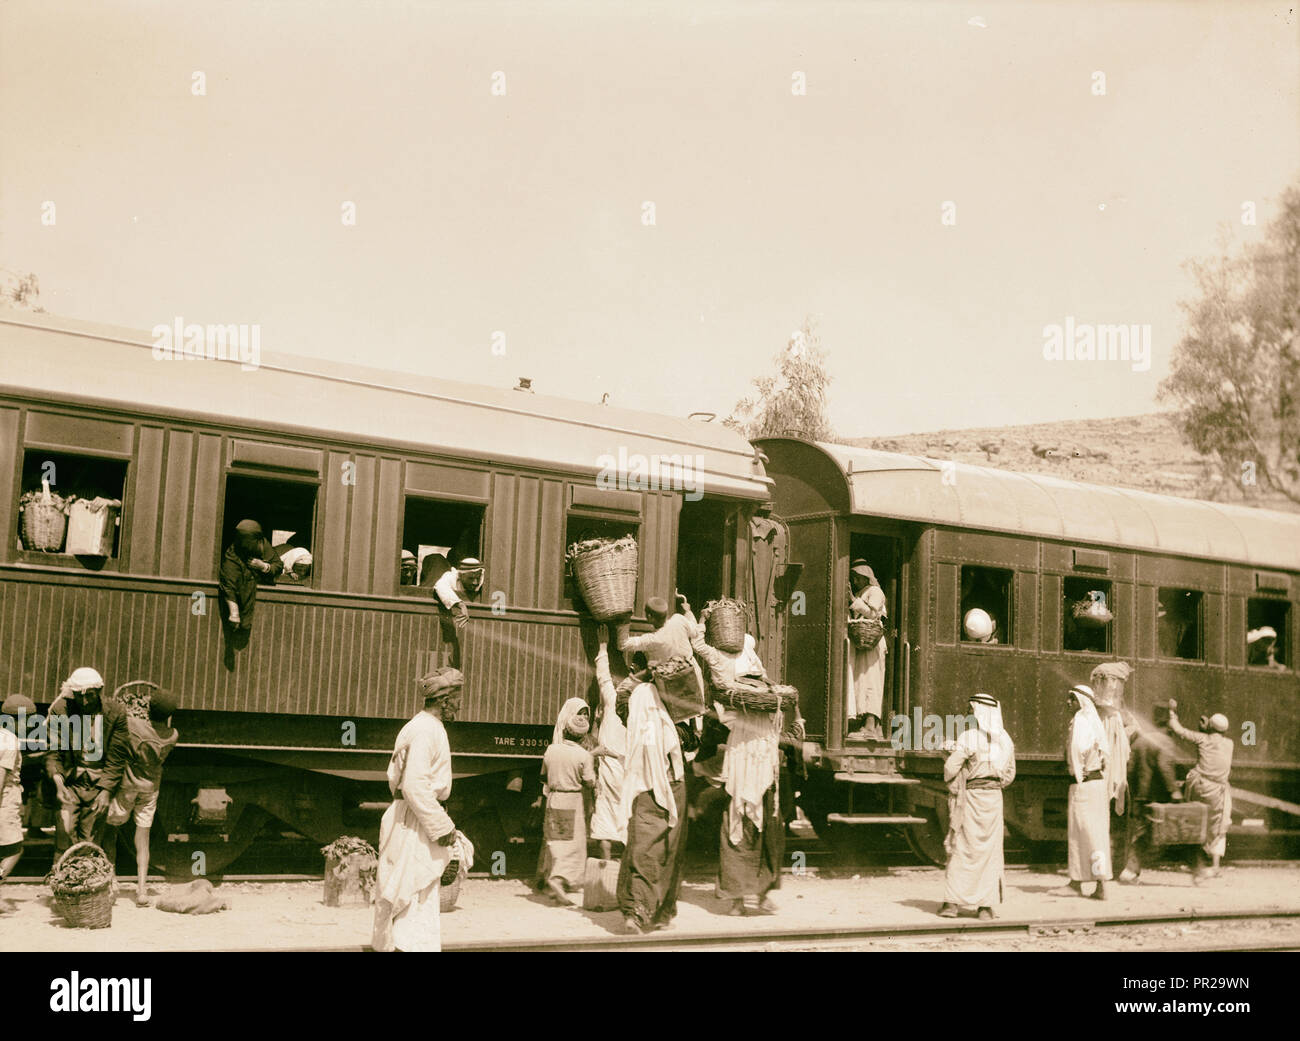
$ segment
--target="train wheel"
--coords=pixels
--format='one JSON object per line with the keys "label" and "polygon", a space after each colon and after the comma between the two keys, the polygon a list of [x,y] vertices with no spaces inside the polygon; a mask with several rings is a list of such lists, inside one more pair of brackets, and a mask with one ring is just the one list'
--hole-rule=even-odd
{"label": "train wheel", "polygon": [[918,816],[925,816],[926,824],[911,825],[905,829],[905,835],[908,845],[916,856],[933,865],[942,866],[946,865],[946,853],[944,843],[947,827],[939,821],[937,813],[933,809],[918,807],[913,812]]}

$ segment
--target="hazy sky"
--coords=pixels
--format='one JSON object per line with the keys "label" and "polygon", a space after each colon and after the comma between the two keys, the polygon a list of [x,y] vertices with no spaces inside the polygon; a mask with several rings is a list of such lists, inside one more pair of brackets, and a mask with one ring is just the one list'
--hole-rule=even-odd
{"label": "hazy sky", "polygon": [[[843,437],[1149,411],[1178,335],[1184,260],[1212,249],[1222,228],[1239,240],[1261,233],[1240,223],[1243,202],[1255,201],[1262,226],[1280,189],[1300,175],[1300,28],[1287,3],[550,4],[189,2],[7,0],[0,8],[0,267],[39,274],[47,311],[146,330],[161,322],[261,323],[263,347],[503,386],[529,375],[540,391],[671,413],[729,410],[809,312],[818,316],[832,371],[831,418]],[[1151,371],[1120,363],[1043,361],[1044,325],[1074,321],[1151,325]],[[941,224],[943,202],[956,203],[956,226]],[[495,330],[506,333],[505,357],[490,352]],[[56,203],[56,225],[41,224],[43,202]],[[356,203],[356,226],[342,224],[343,202]],[[806,76],[806,96],[792,94],[795,72]],[[506,95],[491,94],[496,71],[504,72]],[[205,74],[206,96],[193,94],[194,72]]]}

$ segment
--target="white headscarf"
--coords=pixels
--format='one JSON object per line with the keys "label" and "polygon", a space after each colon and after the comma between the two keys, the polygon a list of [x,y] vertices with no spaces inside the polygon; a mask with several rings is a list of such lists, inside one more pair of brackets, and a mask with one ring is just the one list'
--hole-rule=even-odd
{"label": "white headscarf", "polygon": [[668,813],[670,828],[677,825],[678,809],[672,791],[668,767],[671,759],[674,777],[684,777],[683,758],[676,727],[663,707],[656,686],[651,683],[640,683],[632,691],[629,699],[627,729],[627,749],[619,810],[621,821],[625,826],[630,817],[634,800],[641,792],[650,791],[656,803]]}
{"label": "white headscarf", "polygon": [[582,698],[574,697],[566,700],[557,717],[553,732],[553,744],[561,744],[565,739],[565,730],[581,710],[588,708],[586,701]]}
{"label": "white headscarf", "polygon": [[1107,741],[1105,730],[1094,703],[1093,691],[1087,685],[1079,684],[1071,688],[1070,692],[1076,699],[1080,706],[1073,717],[1070,744],[1067,751],[1068,767],[1078,783],[1082,783],[1085,773],[1084,764],[1089,753],[1095,748],[1104,760]]}
{"label": "white headscarf", "polygon": [[994,776],[1002,779],[1009,766],[1014,764],[1015,754],[1014,745],[1003,725],[1000,703],[987,694],[977,694],[970,700],[971,708],[977,724],[974,753],[971,760],[971,776]]}

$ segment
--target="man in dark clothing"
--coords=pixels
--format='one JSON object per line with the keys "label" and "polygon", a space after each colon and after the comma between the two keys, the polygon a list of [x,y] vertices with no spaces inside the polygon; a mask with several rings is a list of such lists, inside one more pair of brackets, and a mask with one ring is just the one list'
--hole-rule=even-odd
{"label": "man in dark clothing", "polygon": [[236,526],[234,539],[223,555],[219,578],[219,588],[222,616],[231,629],[247,633],[251,630],[259,581],[272,582],[283,570],[283,564],[264,536],[262,527],[256,521],[243,520]]}
{"label": "man in dark clothing", "polygon": [[1121,883],[1135,883],[1141,874],[1143,857],[1150,855],[1150,825],[1147,809],[1151,803],[1181,802],[1182,797],[1174,769],[1176,750],[1171,737],[1164,728],[1142,730],[1134,723],[1129,727],[1130,753],[1128,781],[1130,795],[1125,846],[1125,866],[1119,877]]}
{"label": "man in dark clothing", "polygon": [[51,749],[46,758],[46,769],[55,786],[60,806],[59,825],[56,829],[55,854],[60,854],[74,843],[89,840],[102,846],[110,798],[121,782],[123,765],[121,751],[127,740],[126,716],[120,706],[102,704],[104,681],[95,669],[83,667],[75,670],[62,686],[59,696],[51,707],[48,724]]}

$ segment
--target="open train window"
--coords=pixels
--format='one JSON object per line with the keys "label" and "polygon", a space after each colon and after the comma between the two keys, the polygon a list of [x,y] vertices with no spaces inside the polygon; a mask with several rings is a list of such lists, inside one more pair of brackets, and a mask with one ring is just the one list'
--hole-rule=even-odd
{"label": "open train window", "polygon": [[403,593],[428,592],[445,572],[467,558],[482,559],[481,544],[486,509],[482,504],[407,495],[405,502],[400,569],[400,585]]}
{"label": "open train window", "polygon": [[1063,578],[1063,605],[1062,616],[1063,634],[1062,645],[1065,651],[1111,653],[1112,611],[1111,604],[1112,585],[1110,581],[1088,577],[1071,576]]}
{"label": "open train window", "polygon": [[230,475],[226,477],[226,487],[221,546],[223,552],[234,540],[236,527],[242,520],[252,520],[260,524],[271,553],[280,558],[285,571],[273,581],[277,585],[311,585],[314,571],[312,554],[317,486],[311,482],[277,478]]}
{"label": "open train window", "polygon": [[97,566],[119,554],[120,520],[128,466],[127,461],[29,448],[23,455],[17,537],[21,551],[59,556],[59,564]]}
{"label": "open train window", "polygon": [[616,539],[628,535],[640,539],[639,522],[571,512],[567,517],[561,567],[563,568],[562,609],[575,610],[583,601],[570,571],[567,552],[569,547],[576,542],[597,538]]}
{"label": "open train window", "polygon": [[1288,643],[1290,604],[1287,600],[1263,597],[1255,597],[1247,600],[1247,621],[1248,629],[1247,664],[1253,666],[1286,669],[1292,667],[1291,649]]}
{"label": "open train window", "polygon": [[1203,596],[1200,591],[1172,588],[1161,588],[1158,592],[1158,653],[1160,658],[1194,660],[1203,660],[1202,629],[1202,612]]}
{"label": "open train window", "polygon": [[961,639],[963,643],[1011,644],[1014,638],[1013,619],[1013,574],[1012,570],[963,565],[961,570],[960,609],[962,622]]}
{"label": "open train window", "polygon": [[724,566],[727,560],[728,508],[724,503],[705,499],[695,502],[683,501],[679,519],[676,577],[677,591],[685,595],[696,613],[700,612],[707,602],[720,598],[724,593]]}

